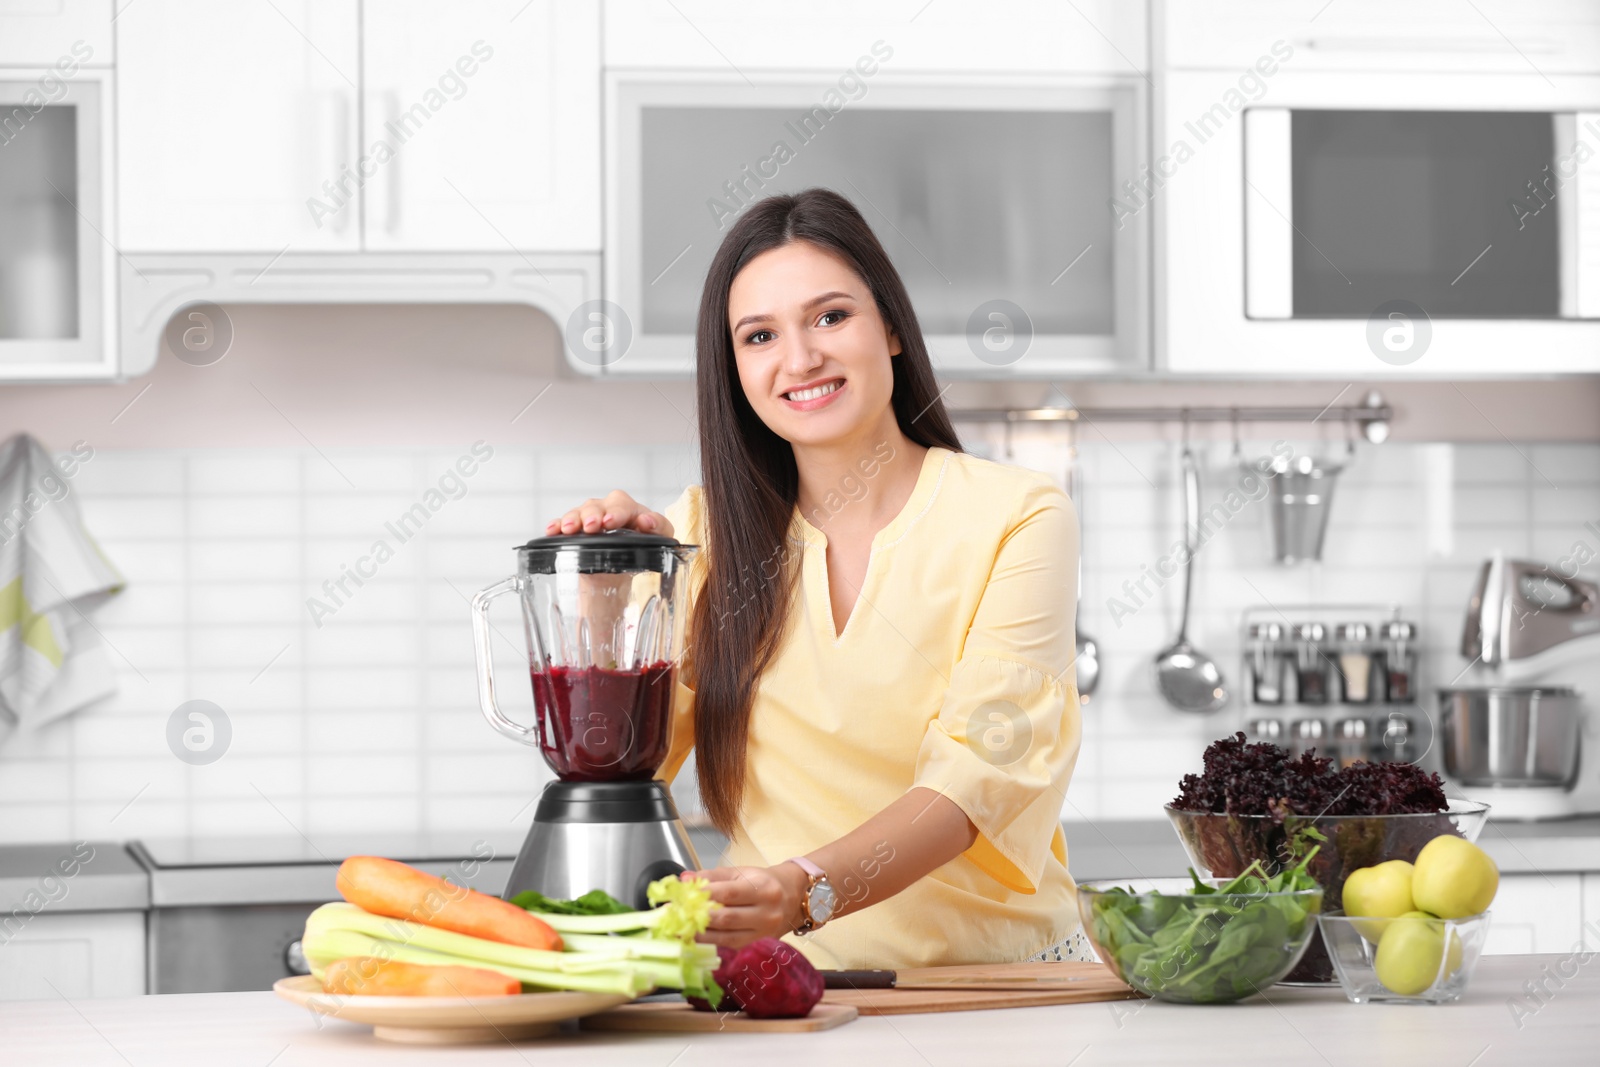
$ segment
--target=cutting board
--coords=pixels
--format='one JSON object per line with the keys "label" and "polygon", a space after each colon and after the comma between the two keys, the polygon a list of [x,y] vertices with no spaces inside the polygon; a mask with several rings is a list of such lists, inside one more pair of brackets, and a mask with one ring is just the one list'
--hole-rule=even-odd
{"label": "cutting board", "polygon": [[792,1019],[755,1019],[742,1014],[696,1011],[683,1001],[645,1001],[626,1005],[583,1018],[578,1025],[586,1030],[622,1031],[686,1032],[794,1033],[832,1029],[856,1019],[859,1013],[854,1006],[826,1002],[816,1006],[807,1017]]}
{"label": "cutting board", "polygon": [[[888,1015],[983,1010],[1084,1003],[1135,998],[1141,996],[1098,962],[1045,962],[908,969],[897,972],[901,983],[957,979],[969,984],[950,989],[908,989],[828,990],[824,1004],[855,1007],[862,1015]],[[1007,986],[1003,989],[985,989],[984,982]],[[1041,988],[1017,988],[1025,984]]]}
{"label": "cutting board", "polygon": [[[983,965],[910,969],[897,972],[901,982],[960,979],[964,984],[958,988],[933,990],[920,989],[828,990],[823,1001],[804,1019],[756,1020],[737,1013],[696,1012],[685,1003],[653,1001],[632,1003],[581,1019],[580,1027],[592,1030],[703,1032],[796,1032],[831,1029],[862,1015],[889,1015],[984,1010],[1096,1002],[1140,997],[1100,963],[1055,962]],[[985,982],[1007,987],[1002,989],[985,988]],[[1018,989],[1019,984],[1039,987]]]}

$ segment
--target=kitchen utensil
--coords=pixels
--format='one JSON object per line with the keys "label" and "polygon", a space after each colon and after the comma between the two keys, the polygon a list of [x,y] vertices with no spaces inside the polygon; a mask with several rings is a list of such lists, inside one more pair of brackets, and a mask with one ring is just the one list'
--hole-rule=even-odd
{"label": "kitchen utensil", "polygon": [[426,1045],[496,1043],[557,1034],[561,1022],[613,1008],[632,999],[625,995],[564,991],[550,991],[498,997],[473,997],[349,996],[323,993],[320,981],[309,974],[281,979],[272,986],[276,995],[318,1014],[351,1022],[372,1024],[376,1038],[394,1042]]}
{"label": "kitchen utensil", "polygon": [[1351,917],[1341,914],[1319,915],[1319,931],[1331,957],[1339,983],[1349,1000],[1355,1003],[1411,1003],[1436,1004],[1459,1000],[1466,990],[1485,943],[1492,914],[1485,912],[1478,915],[1454,920],[1432,919],[1396,919],[1389,923],[1416,923],[1421,930],[1439,939],[1439,962],[1433,982],[1425,989],[1413,994],[1401,994],[1387,988],[1379,978],[1376,965],[1377,945],[1363,934],[1372,931],[1373,920]]}
{"label": "kitchen utensil", "polygon": [[[958,966],[905,969],[897,972],[898,980],[911,985],[887,989],[828,989],[823,1003],[855,1006],[862,1015],[890,1015],[997,1009],[1132,999],[1140,996],[1102,963],[1069,961]],[[923,983],[967,978],[980,980],[943,988],[912,988]],[[1020,980],[1051,977],[1055,979],[1012,988]],[[983,982],[996,982],[1008,988],[984,988]]]}
{"label": "kitchen utensil", "polygon": [[[1097,642],[1075,622],[1076,648],[1074,657],[1076,686],[1081,704],[1087,704],[1096,688],[1100,671],[1100,667]],[[1074,504],[1079,519],[1078,600],[1081,609],[1082,581],[1082,566],[1084,542],[1083,531],[1083,515],[1081,503],[1081,477],[1079,473],[1079,455],[1077,447],[1077,426],[1075,421],[1068,423],[1069,441],[1069,465],[1067,473],[1067,491]]]}
{"label": "kitchen utensil", "polygon": [[861,1012],[853,1005],[818,1003],[806,1017],[796,1018],[757,1019],[738,1012],[715,1012],[697,1011],[680,998],[660,1001],[640,1001],[584,1017],[579,1024],[582,1030],[634,1032],[668,1032],[791,1033],[829,1030],[855,1020]]}
{"label": "kitchen utensil", "polygon": [[[472,601],[481,711],[497,731],[523,744],[536,745],[557,777],[541,794],[532,825],[503,893],[507,898],[528,888],[558,899],[571,899],[597,887],[638,908],[651,906],[644,893],[649,882],[699,864],[666,785],[653,777],[668,752],[677,667],[683,649],[688,566],[698,548],[663,536],[620,530],[539,537],[517,548],[518,573],[478,593]],[[490,603],[511,593],[521,602],[537,724],[530,728],[507,718],[497,704],[491,642]]]}
{"label": "kitchen utensil", "polygon": [[1215,661],[1189,643],[1187,636],[1199,516],[1199,480],[1197,466],[1187,440],[1186,423],[1182,459],[1185,489],[1185,562],[1183,603],[1179,630],[1174,644],[1157,656],[1155,663],[1157,688],[1172,708],[1186,712],[1209,713],[1223,706],[1227,699],[1224,677]]}
{"label": "kitchen utensil", "polygon": [[1465,786],[1552,787],[1568,789],[1578,771],[1582,712],[1576,692],[1568,688],[1445,688],[1438,691],[1444,771]]}
{"label": "kitchen utensil", "polygon": [[1276,562],[1283,563],[1320,561],[1335,482],[1343,466],[1307,456],[1284,455],[1274,459],[1270,469],[1274,476],[1271,483],[1271,524]]}
{"label": "kitchen utensil", "polygon": [[[1325,836],[1309,869],[1326,892],[1324,907],[1329,910],[1342,907],[1342,890],[1346,877],[1354,870],[1396,858],[1413,862],[1423,846],[1435,836],[1452,833],[1474,842],[1487,821],[1489,805],[1451,798],[1446,812],[1371,816],[1315,816],[1294,820],[1297,825],[1311,825]],[[1183,811],[1166,804],[1165,810],[1194,868],[1206,877],[1234,877],[1258,858],[1269,875],[1283,870],[1288,829],[1272,816]],[[1335,980],[1331,963],[1317,935],[1296,968],[1282,981],[1293,984],[1330,984]]]}
{"label": "kitchen utensil", "polygon": [[[1195,893],[1192,879],[1155,879],[1146,892],[1128,893],[1111,884],[1078,886],[1079,911],[1091,943],[1109,968],[1135,989],[1159,1000],[1181,1003],[1231,1003],[1258,994],[1288,974],[1301,957],[1316,930],[1315,919],[1325,893],[1321,888],[1275,892]],[[1222,888],[1229,879],[1213,879],[1212,888]],[[1229,951],[1234,942],[1249,948]]]}
{"label": "kitchen utensil", "polygon": [[904,975],[894,970],[876,970],[821,970],[827,989],[973,989],[996,990],[1039,990],[1087,980],[1089,976],[1081,974],[1065,974],[1053,971],[1045,974],[996,977],[978,974],[949,975],[941,977],[917,977],[915,971],[907,971]]}
{"label": "kitchen utensil", "polygon": [[1496,819],[1560,818],[1600,812],[1600,747],[1594,743],[1596,693],[1600,693],[1600,585],[1580,579],[1562,577],[1562,566],[1508,559],[1498,550],[1482,566],[1468,602],[1460,651],[1469,662],[1456,676],[1463,686],[1440,690],[1443,771],[1470,798],[1492,802]]}

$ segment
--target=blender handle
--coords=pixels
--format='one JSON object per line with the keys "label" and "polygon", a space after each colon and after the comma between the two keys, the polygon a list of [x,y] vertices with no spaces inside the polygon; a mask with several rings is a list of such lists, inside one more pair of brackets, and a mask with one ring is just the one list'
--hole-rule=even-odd
{"label": "blender handle", "polygon": [[513,576],[480,591],[472,599],[472,618],[478,670],[480,708],[491,726],[501,734],[526,744],[538,744],[534,729],[520,724],[506,717],[500,710],[496,699],[490,623],[488,613],[490,603],[499,596],[520,592],[522,584],[520,577]]}

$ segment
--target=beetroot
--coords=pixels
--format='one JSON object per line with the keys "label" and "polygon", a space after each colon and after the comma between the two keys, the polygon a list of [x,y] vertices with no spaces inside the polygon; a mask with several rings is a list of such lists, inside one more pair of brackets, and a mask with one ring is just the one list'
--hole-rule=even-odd
{"label": "beetroot", "polygon": [[718,971],[718,982],[725,992],[733,996],[746,1014],[756,1018],[794,1018],[806,1016],[823,997],[824,983],[822,976],[798,950],[776,938],[762,938],[744,947]]}
{"label": "beetroot", "polygon": [[685,995],[685,998],[694,1010],[708,1012],[714,1011],[729,1012],[741,1011],[741,1005],[731,992],[728,971],[729,965],[737,955],[736,951],[728,947],[718,946],[719,965],[712,978],[723,991],[723,996],[718,1008],[713,1008],[707,1000],[703,998]]}

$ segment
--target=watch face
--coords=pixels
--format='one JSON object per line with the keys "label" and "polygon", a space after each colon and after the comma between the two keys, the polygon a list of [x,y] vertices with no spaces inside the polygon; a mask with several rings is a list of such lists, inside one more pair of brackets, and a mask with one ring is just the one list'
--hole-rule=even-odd
{"label": "watch face", "polygon": [[817,882],[810,890],[809,897],[810,916],[816,925],[820,925],[830,920],[835,910],[836,898],[833,888],[826,880]]}

